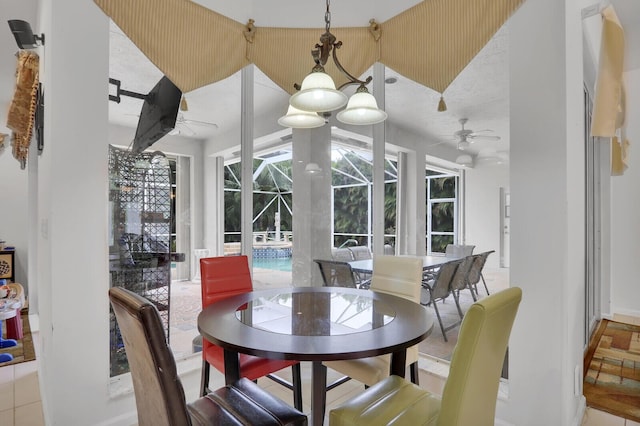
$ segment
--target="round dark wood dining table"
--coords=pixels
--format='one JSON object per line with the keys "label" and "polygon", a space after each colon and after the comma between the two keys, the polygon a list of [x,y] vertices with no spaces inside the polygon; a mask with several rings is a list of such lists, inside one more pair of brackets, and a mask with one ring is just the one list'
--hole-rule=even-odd
{"label": "round dark wood dining table", "polygon": [[312,361],[312,391],[311,412],[313,425],[322,425],[324,416],[326,379],[326,368],[321,361],[363,358],[392,353],[390,373],[405,377],[406,348],[419,343],[429,335],[433,327],[433,317],[423,306],[401,297],[375,291],[336,287],[289,287],[254,291],[232,296],[208,306],[198,315],[198,328],[203,337],[225,349],[225,381],[230,384],[240,378],[238,354],[243,353],[267,358]]}

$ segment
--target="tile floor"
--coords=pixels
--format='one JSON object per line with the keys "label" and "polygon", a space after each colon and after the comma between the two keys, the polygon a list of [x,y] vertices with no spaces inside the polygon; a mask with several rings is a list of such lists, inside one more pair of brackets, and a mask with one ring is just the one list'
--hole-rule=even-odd
{"label": "tile floor", "polygon": [[[37,360],[13,365],[0,367],[0,423],[4,426],[44,426],[44,421],[38,379]],[[581,426],[640,426],[640,423],[629,420],[587,407]],[[327,395],[328,410],[362,391],[364,385],[352,380],[330,391]],[[421,369],[420,374],[420,383],[422,387],[436,393],[441,393],[444,383],[442,378]],[[292,395],[290,391],[267,379],[260,379],[258,383],[263,387],[292,405]],[[310,378],[310,363],[302,363],[304,381],[303,388],[305,411],[309,412]],[[640,324],[640,318],[615,315],[614,320]],[[37,331],[34,331],[34,340],[37,357],[39,354]],[[337,378],[336,373],[329,370],[328,381]],[[222,377],[216,378],[212,373],[212,383],[218,379],[222,383]],[[282,375],[287,378],[288,368]]]}
{"label": "tile floor", "polygon": [[[5,426],[44,426],[44,421],[38,376],[38,359],[32,361],[0,367],[0,425]],[[37,322],[30,319],[37,359],[39,355],[37,329]]]}

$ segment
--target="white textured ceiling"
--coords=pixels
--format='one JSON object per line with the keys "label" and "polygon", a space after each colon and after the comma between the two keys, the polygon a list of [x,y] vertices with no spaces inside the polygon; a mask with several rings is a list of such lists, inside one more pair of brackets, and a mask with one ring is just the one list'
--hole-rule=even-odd
{"label": "white textured ceiling", "polygon": [[[450,135],[460,129],[459,118],[469,118],[466,128],[474,130],[493,130],[485,134],[502,136],[500,141],[480,141],[472,145],[473,151],[483,148],[494,148],[499,151],[508,150],[508,22],[463,71],[445,92],[448,111],[440,113],[435,110],[440,95],[425,87],[406,79],[387,69],[385,77],[396,77],[398,82],[386,86],[386,108],[390,123],[424,137],[426,143],[448,142],[453,149],[456,141]],[[325,3],[321,1],[299,0],[237,0],[230,2],[197,0],[203,5],[243,23],[253,17],[257,26],[324,27]],[[182,128],[182,135],[203,139],[236,128],[240,122],[239,74],[225,80],[185,94],[190,109],[182,114],[185,119],[216,123],[217,127],[192,123]],[[162,75],[115,25],[111,26],[110,77],[121,80],[123,89],[146,94]],[[373,2],[369,0],[350,0],[331,3],[332,26],[366,26],[372,17],[381,22],[416,4],[418,0],[397,0],[393,2]],[[625,29],[627,47],[626,70],[640,68],[640,0],[611,0]],[[289,96],[256,69],[255,116],[268,112],[279,115],[286,111]],[[142,100],[123,97],[122,104],[109,103],[110,122],[131,127],[136,126]],[[13,93],[15,64],[14,60],[2,60],[0,64],[0,116],[6,116],[6,109]],[[1,14],[9,19],[23,19],[35,24],[37,0],[3,2]],[[0,56],[11,59],[17,48],[7,25],[0,39]],[[7,129],[0,122],[0,132],[8,133]],[[190,129],[197,133],[190,136]]]}

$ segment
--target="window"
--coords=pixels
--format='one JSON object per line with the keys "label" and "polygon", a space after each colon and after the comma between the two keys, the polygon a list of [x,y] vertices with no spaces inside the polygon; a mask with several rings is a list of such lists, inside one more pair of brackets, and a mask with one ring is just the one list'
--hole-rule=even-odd
{"label": "window", "polygon": [[457,176],[444,174],[434,171],[428,170],[426,171],[427,229],[427,254],[440,253],[444,253],[447,245],[457,242],[457,186],[458,180]]}

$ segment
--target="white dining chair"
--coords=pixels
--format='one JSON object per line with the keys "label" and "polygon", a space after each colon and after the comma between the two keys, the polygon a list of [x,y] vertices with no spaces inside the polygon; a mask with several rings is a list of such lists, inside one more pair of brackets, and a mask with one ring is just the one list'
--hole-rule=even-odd
{"label": "white dining chair", "polygon": [[[422,258],[409,256],[396,256],[376,255],[373,259],[373,274],[371,280],[371,290],[398,296],[420,303],[422,276]],[[324,365],[362,383],[366,386],[371,386],[389,375],[391,356],[388,354],[379,356],[352,360],[326,361]],[[418,346],[416,345],[407,349],[406,360],[410,368],[411,382],[418,384]],[[330,384],[327,388],[333,388]]]}

